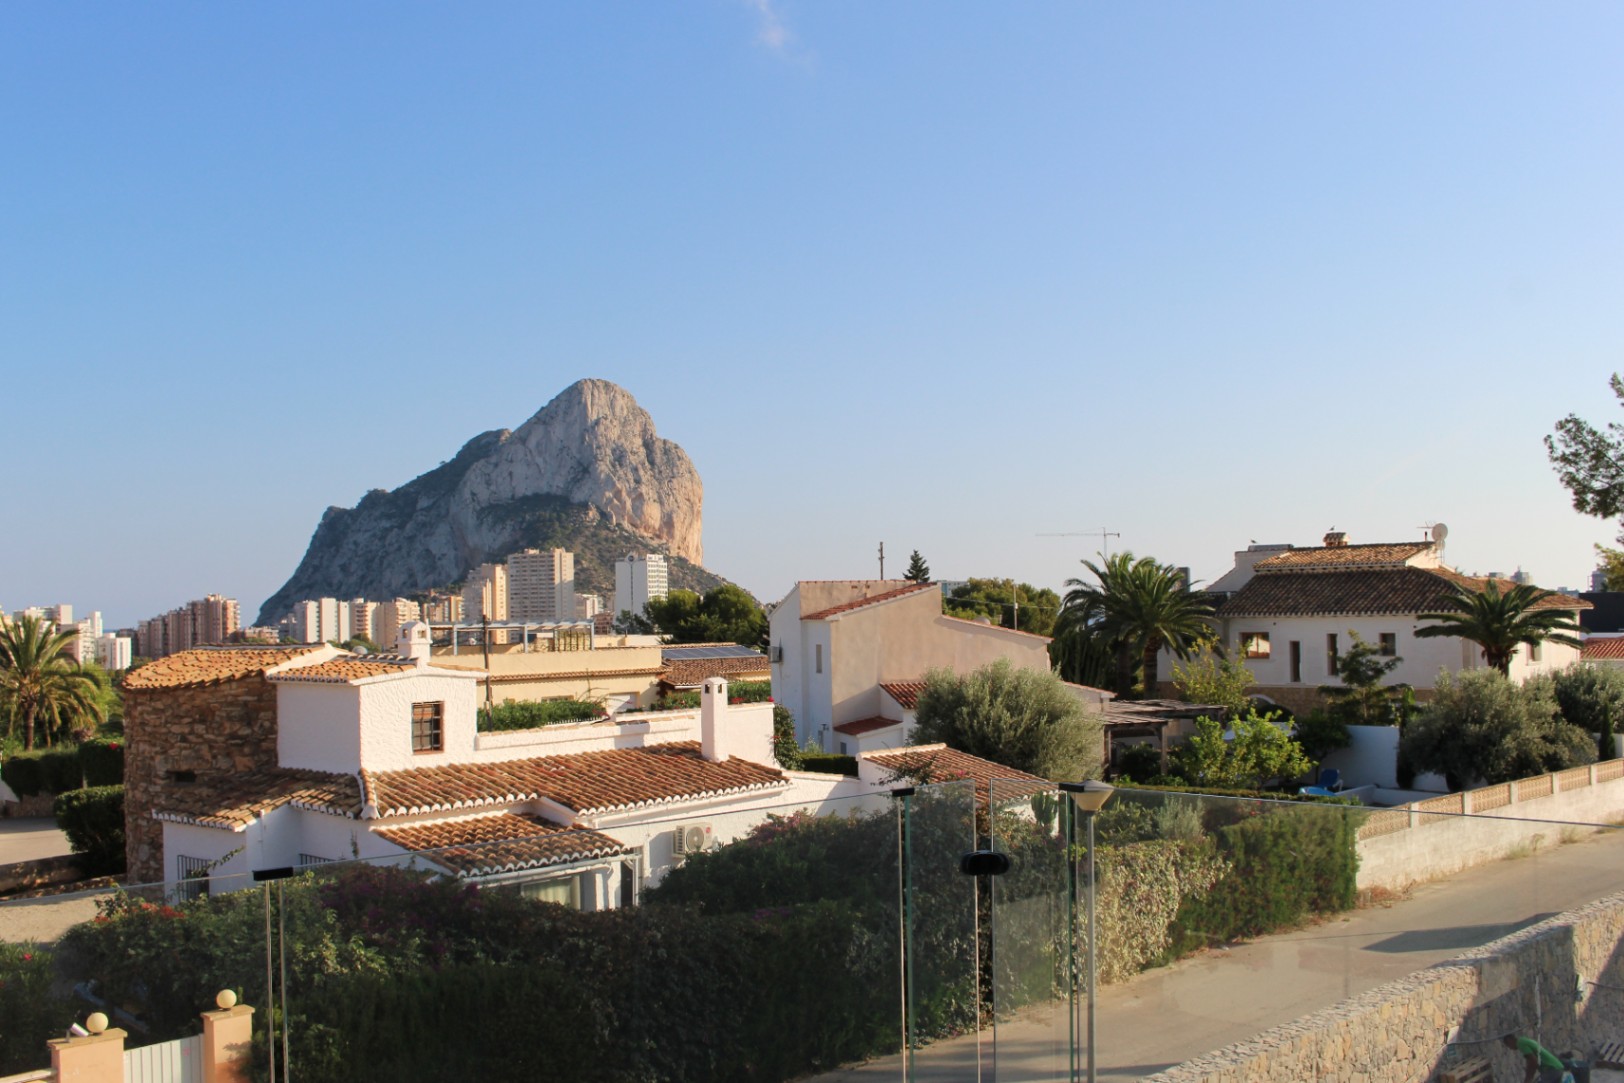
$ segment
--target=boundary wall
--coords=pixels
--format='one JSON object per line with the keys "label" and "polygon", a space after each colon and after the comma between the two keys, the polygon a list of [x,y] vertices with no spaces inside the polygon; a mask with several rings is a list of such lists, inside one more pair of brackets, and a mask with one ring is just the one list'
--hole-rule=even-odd
{"label": "boundary wall", "polygon": [[1358,831],[1358,888],[1401,891],[1415,883],[1444,877],[1471,867],[1570,841],[1600,825],[1615,823],[1624,812],[1624,760],[1615,759],[1554,773],[1446,795],[1370,813]]}

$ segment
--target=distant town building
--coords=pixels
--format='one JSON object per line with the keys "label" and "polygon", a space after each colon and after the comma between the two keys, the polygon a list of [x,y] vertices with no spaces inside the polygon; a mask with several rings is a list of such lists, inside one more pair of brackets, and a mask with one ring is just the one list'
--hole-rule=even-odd
{"label": "distant town building", "polygon": [[[151,660],[197,646],[226,643],[232,640],[240,628],[240,606],[237,600],[211,594],[143,622],[138,626],[135,652]],[[93,614],[99,627],[100,613]]]}
{"label": "distant town building", "polygon": [[426,620],[436,623],[461,623],[465,610],[464,599],[461,594],[449,593],[437,593],[430,597],[424,607]]}
{"label": "distant town building", "polygon": [[387,602],[378,603],[375,618],[377,635],[373,641],[381,645],[394,645],[399,639],[403,625],[421,618],[421,608],[418,603],[402,598],[397,598]]}
{"label": "distant town building", "polygon": [[113,634],[105,634],[98,637],[95,650],[97,662],[106,670],[113,671],[128,669],[131,664],[133,655],[133,645],[130,638]]}
{"label": "distant town building", "polygon": [[479,622],[487,619],[494,622],[508,620],[508,570],[505,564],[487,562],[469,574],[464,587],[463,598],[464,618],[471,622]]}
{"label": "distant town building", "polygon": [[547,551],[528,549],[510,555],[507,560],[509,620],[544,623],[574,621],[574,554],[566,550],[555,548]]}
{"label": "distant town building", "polygon": [[377,604],[360,597],[349,602],[350,614],[350,628],[352,637],[364,637],[373,642],[378,643],[376,623]]}
{"label": "distant town building", "polygon": [[278,644],[281,638],[279,629],[271,626],[251,626],[241,630],[238,637],[241,642],[248,643]]}
{"label": "distant town building", "polygon": [[615,581],[614,614],[627,610],[640,616],[649,600],[666,597],[669,590],[669,574],[666,556],[656,553],[630,554],[615,564]]}

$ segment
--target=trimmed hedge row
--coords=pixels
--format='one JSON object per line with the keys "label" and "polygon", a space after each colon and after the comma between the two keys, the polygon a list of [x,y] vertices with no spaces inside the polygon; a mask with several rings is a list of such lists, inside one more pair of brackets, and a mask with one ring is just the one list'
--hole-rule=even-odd
{"label": "trimmed hedge row", "polygon": [[799,770],[810,772],[855,776],[859,774],[856,756],[842,754],[802,751],[800,755],[800,763]]}
{"label": "trimmed hedge row", "polygon": [[86,786],[118,785],[123,782],[124,760],[123,742],[117,739],[99,738],[76,745],[64,745],[22,752],[6,758],[0,766],[0,777],[20,798],[44,793],[63,793]]}

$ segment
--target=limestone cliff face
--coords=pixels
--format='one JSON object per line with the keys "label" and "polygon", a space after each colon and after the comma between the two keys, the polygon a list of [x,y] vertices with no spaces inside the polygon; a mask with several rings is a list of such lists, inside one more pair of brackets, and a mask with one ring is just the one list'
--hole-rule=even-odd
{"label": "limestone cliff face", "polygon": [[567,388],[516,431],[490,431],[470,440],[452,460],[393,491],[372,490],[353,508],[328,508],[294,576],[261,607],[259,623],[274,623],[299,599],[323,597],[382,599],[459,581],[471,568],[529,546],[598,549],[602,554],[585,562],[577,552],[577,589],[613,590],[611,567],[605,584],[603,564],[614,549],[654,548],[697,567],[702,558],[702,482],[683,449],[657,435],[651,418],[623,388],[603,380],[582,380]]}

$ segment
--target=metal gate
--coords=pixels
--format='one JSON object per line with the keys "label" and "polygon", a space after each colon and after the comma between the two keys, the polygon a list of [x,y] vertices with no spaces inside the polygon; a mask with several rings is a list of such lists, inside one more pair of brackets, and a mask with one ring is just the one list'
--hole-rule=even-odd
{"label": "metal gate", "polygon": [[125,1050],[124,1056],[126,1083],[203,1083],[202,1055],[202,1037],[198,1035],[184,1039]]}

